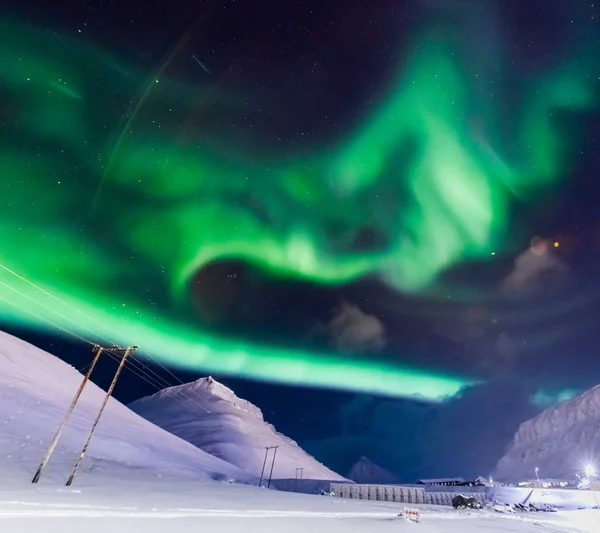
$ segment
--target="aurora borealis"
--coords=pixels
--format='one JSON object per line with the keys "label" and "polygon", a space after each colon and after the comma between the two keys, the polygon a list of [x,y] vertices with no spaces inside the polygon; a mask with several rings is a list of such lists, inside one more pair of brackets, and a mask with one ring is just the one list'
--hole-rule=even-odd
{"label": "aurora borealis", "polygon": [[[511,203],[535,201],[535,196],[560,182],[575,156],[579,133],[559,118],[597,107],[599,69],[590,42],[574,39],[559,57],[531,73],[511,67],[509,52],[501,51],[493,59],[507,71],[501,84],[482,64],[465,62],[460,29],[443,29],[438,20],[424,22],[398,54],[392,81],[346,131],[324,137],[305,151],[272,155],[269,137],[225,134],[220,123],[244,111],[243,96],[235,87],[210,81],[192,82],[179,75],[177,65],[186,58],[180,41],[154,70],[132,67],[94,42],[29,25],[12,18],[2,21],[0,89],[2,95],[0,249],[0,273],[0,310],[4,321],[47,329],[57,326],[92,340],[140,344],[141,350],[170,365],[267,380],[340,388],[435,400],[454,395],[473,380],[364,357],[286,349],[223,337],[195,324],[189,310],[189,284],[195,273],[214,261],[233,259],[249,262],[270,274],[329,286],[346,283],[376,274],[395,291],[425,295],[446,270],[465,261],[486,261],[502,247],[510,226]],[[366,232],[377,236],[367,243],[359,237]],[[49,291],[43,294],[25,279]]]}

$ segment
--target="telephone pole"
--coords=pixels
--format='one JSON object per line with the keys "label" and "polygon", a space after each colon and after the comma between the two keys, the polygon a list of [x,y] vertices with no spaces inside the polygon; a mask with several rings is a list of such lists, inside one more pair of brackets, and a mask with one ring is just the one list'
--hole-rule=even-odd
{"label": "telephone pole", "polygon": [[269,448],[267,447],[265,447],[265,455],[262,468],[261,473],[259,480],[258,487],[261,487],[263,477],[266,464],[267,456]]}
{"label": "telephone pole", "polygon": [[274,451],[271,468],[269,478],[268,484],[267,488],[270,488],[271,481],[272,477],[275,460],[277,452],[279,446],[274,446]]}
{"label": "telephone pole", "polygon": [[[265,449],[265,455],[258,485],[259,488],[261,486],[264,475],[265,468],[269,451],[273,449],[277,450],[278,446],[266,446]],[[272,467],[271,469],[271,474],[272,472]]]}
{"label": "telephone pole", "polygon": [[295,487],[295,491],[297,491],[297,483],[299,479],[302,480],[303,478],[303,472],[304,468],[302,467],[297,467],[296,470]]}
{"label": "telephone pole", "polygon": [[116,352],[123,352],[122,358],[108,390],[92,427],[82,450],[74,466],[70,476],[67,481],[66,486],[70,486],[74,479],[76,473],[84,457],[94,433],[105,408],[111,396],[119,376],[125,364],[127,358],[133,351],[137,350],[138,346],[130,346],[132,347],[120,348],[116,347],[111,351]]}
{"label": "telephone pole", "polygon": [[95,354],[91,364],[82,381],[70,405],[61,421],[50,445],[37,470],[32,480],[32,483],[37,483],[40,479],[43,470],[49,461],[52,455],[55,450],[63,430],[73,411],[93,371],[100,356],[104,350],[104,348],[98,345],[94,345],[93,350]]}

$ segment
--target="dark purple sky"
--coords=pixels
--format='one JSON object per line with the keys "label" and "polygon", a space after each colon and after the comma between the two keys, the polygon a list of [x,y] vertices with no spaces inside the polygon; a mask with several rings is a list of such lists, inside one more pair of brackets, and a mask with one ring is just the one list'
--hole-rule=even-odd
{"label": "dark purple sky", "polygon": [[[333,341],[318,328],[329,322],[342,302],[350,302],[383,323],[386,333],[385,355],[400,353],[404,362],[485,379],[485,384],[442,406],[429,406],[410,401],[222,378],[239,395],[258,405],[277,429],[300,442],[322,462],[344,474],[362,454],[408,481],[420,476],[487,475],[520,422],[537,412],[531,397],[542,389],[551,395],[566,389],[584,389],[600,382],[599,336],[600,192],[597,170],[600,166],[600,114],[575,112],[559,119],[581,131],[583,140],[561,185],[529,203],[513,202],[504,258],[482,264],[463,263],[444,275],[438,284],[446,291],[438,298],[409,297],[390,290],[378,280],[367,279],[342,287],[327,288],[286,280],[275,280],[241,263],[216,264],[202,274],[215,281],[215,293],[191,293],[211,313],[211,298],[222,301],[234,279],[233,301],[213,327],[222,334],[275,343],[321,347]],[[455,5],[475,19],[492,8],[500,16],[494,20],[496,45],[507,47],[515,60],[532,69],[553,60],[579,30],[572,25],[574,4],[563,0],[400,1],[396,0],[276,0],[187,2],[182,0],[67,0],[58,4],[40,0],[13,0],[12,14],[63,32],[85,31],[90,39],[140,68],[152,70],[189,31],[189,47],[212,71],[229,70],[235,83],[259,95],[266,85],[278,87],[281,117],[308,98],[332,109],[334,119],[324,123],[312,107],[294,115],[294,121],[267,125],[280,136],[276,149],[286,150],[332,130],[342,131],[356,120],[355,110],[391,75],[394,52],[401,49],[424,18]],[[16,332],[82,369],[90,351],[53,336]],[[518,265],[533,272],[534,281],[515,298],[499,297],[500,288]],[[124,403],[153,392],[151,386],[126,372],[114,393]],[[529,247],[536,235],[548,241],[547,255],[558,267],[548,268]],[[577,9],[586,10],[588,25],[600,27],[600,8],[581,1]],[[96,381],[106,387],[113,368],[110,362],[101,364]],[[202,376],[174,371],[185,381]],[[466,461],[462,453],[467,448],[475,454]],[[180,74],[194,76],[196,67],[190,60],[190,72]],[[171,376],[157,369],[171,383]]]}

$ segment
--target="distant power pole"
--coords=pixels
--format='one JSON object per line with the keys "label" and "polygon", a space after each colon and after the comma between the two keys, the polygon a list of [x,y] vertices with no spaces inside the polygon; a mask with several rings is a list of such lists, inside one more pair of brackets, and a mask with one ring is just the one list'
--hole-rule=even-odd
{"label": "distant power pole", "polygon": [[[261,486],[264,475],[265,468],[269,451],[273,448],[275,450],[274,454],[276,454],[276,450],[279,446],[266,446],[265,449],[265,455],[258,485],[259,488]],[[272,471],[273,467],[271,467],[271,473],[272,475]],[[276,457],[273,457],[273,463],[275,458]],[[269,481],[269,486],[270,484],[270,479]]]}
{"label": "distant power pole", "polygon": [[304,468],[302,467],[298,467],[296,468],[295,487],[295,492],[297,489],[297,483],[299,479],[302,480],[303,478],[303,472]]}
{"label": "distant power pole", "polygon": [[122,358],[107,392],[87,439],[81,452],[74,466],[70,476],[67,481],[66,486],[70,486],[74,479],[76,473],[84,457],[94,433],[108,401],[111,396],[119,376],[125,364],[127,358],[131,352],[137,350],[138,346],[130,346],[132,347],[120,348],[116,347],[110,351],[116,352],[123,352]]}
{"label": "distant power pole", "polygon": [[98,345],[94,345],[93,349],[95,353],[93,360],[78,389],[69,407],[60,423],[52,441],[35,474],[32,480],[32,483],[37,483],[41,476],[43,470],[49,461],[52,455],[55,450],[63,430],[73,411],[91,375],[100,356],[104,350],[104,348]]}
{"label": "distant power pole", "polygon": [[259,480],[258,487],[261,487],[262,481],[264,475],[264,471],[266,464],[267,456],[269,448],[270,447],[265,447],[265,455],[262,468],[261,473]]}
{"label": "distant power pole", "polygon": [[274,451],[271,468],[269,478],[268,484],[267,488],[270,488],[271,481],[272,477],[275,460],[277,452],[279,446],[274,446]]}

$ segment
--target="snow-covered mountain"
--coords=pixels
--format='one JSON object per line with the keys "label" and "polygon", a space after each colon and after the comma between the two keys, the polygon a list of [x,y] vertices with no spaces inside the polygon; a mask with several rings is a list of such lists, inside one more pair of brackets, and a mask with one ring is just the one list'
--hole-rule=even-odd
{"label": "snow-covered mountain", "polygon": [[587,463],[597,462],[597,454],[600,449],[600,385],[576,397],[546,410],[520,426],[508,450],[498,463],[494,474],[496,479],[503,480],[535,479],[535,467],[539,468],[539,475],[545,478],[570,478],[582,473]]}
{"label": "snow-covered mountain", "polygon": [[[39,485],[31,485],[30,479],[61,417],[81,379],[79,373],[53,356],[7,334],[0,333],[0,520],[2,530],[29,533],[44,531],[77,531],[83,529],[88,533],[110,531],[196,532],[199,528],[206,531],[262,533],[320,531],[343,533],[368,531],[375,533],[411,527],[398,514],[398,503],[357,501],[262,490],[246,485],[197,481],[206,477],[245,476],[241,471],[145,421],[114,400],[110,401],[74,487],[67,489],[60,486],[81,447],[104,393],[90,383],[45,475]],[[452,509],[427,507],[421,510],[422,521],[432,530],[453,533],[477,533],[482,530],[492,533],[532,533],[550,528],[554,531],[594,533],[600,529],[595,511],[581,511],[571,517],[556,512],[542,519],[532,516],[523,521],[517,517],[483,511],[477,516],[459,516]],[[578,491],[577,496],[588,496],[586,504],[590,508],[594,503],[591,491]]]}
{"label": "snow-covered mountain", "polygon": [[373,463],[366,457],[362,456],[353,466],[349,472],[347,478],[357,483],[366,484],[393,484],[398,482],[397,478],[389,471]]}
{"label": "snow-covered mountain", "polygon": [[[260,409],[249,402],[239,398],[227,387],[209,377],[194,382],[165,389],[153,395],[139,400],[129,405],[131,409],[153,423],[193,444],[203,450],[245,470],[250,475],[259,477],[263,468],[266,446],[278,446],[273,472],[273,479],[296,479],[296,468],[303,468],[302,477],[306,480],[344,480],[340,476],[327,468],[309,455],[292,440],[276,431],[274,427],[266,422]],[[268,477],[271,468],[273,453],[271,449],[266,464],[264,476]]]}
{"label": "snow-covered mountain", "polygon": [[[4,332],[0,332],[0,473],[0,486],[14,482],[31,479],[82,379],[80,373],[54,356]],[[75,485],[84,481],[91,471],[96,474],[134,471],[152,476],[174,476],[190,479],[221,479],[252,480],[249,476],[236,467],[208,454],[145,420],[112,398],[108,403],[75,481]],[[105,392],[89,381],[82,395],[40,483],[46,483],[48,479],[64,483],[83,445],[104,397]]]}

